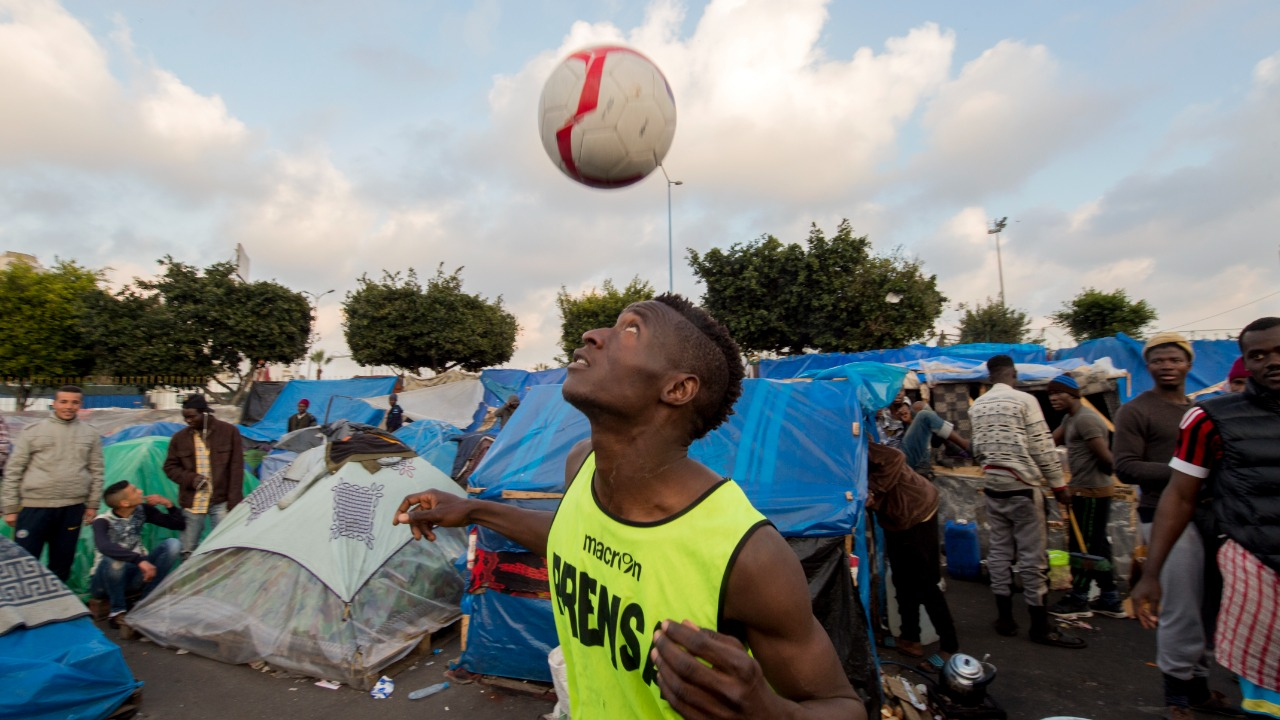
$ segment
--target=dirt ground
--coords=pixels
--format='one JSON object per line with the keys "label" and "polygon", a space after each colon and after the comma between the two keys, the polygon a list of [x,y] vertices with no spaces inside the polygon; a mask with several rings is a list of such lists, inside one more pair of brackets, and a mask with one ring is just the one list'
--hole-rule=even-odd
{"label": "dirt ground", "polygon": [[[457,685],[437,695],[416,702],[406,699],[410,691],[442,681],[447,662],[459,654],[458,638],[451,639],[439,655],[428,656],[396,677],[395,691],[388,700],[374,700],[366,692],[344,687],[332,691],[315,686],[314,679],[278,677],[243,666],[232,666],[189,654],[180,655],[139,639],[122,642],[125,658],[138,678],[145,682],[141,718],[202,720],[307,718],[311,720],[383,720],[398,717],[534,720],[553,708],[549,701],[477,685]],[[1155,634],[1142,630],[1136,621],[1097,617],[1085,621],[1089,626],[1071,630],[1088,639],[1089,648],[1076,651],[1033,645],[1026,637],[1026,611],[1019,607],[1020,636],[1012,638],[999,637],[989,626],[995,610],[988,587],[978,583],[949,581],[947,598],[958,625],[962,650],[997,665],[998,673],[990,692],[1013,720],[1034,720],[1056,716],[1106,720],[1142,720],[1164,717],[1159,671],[1154,666]],[[1217,669],[1211,685],[1238,702],[1240,693],[1227,672]],[[882,661],[909,661],[894,651],[881,649]],[[104,627],[110,638],[116,633]]]}

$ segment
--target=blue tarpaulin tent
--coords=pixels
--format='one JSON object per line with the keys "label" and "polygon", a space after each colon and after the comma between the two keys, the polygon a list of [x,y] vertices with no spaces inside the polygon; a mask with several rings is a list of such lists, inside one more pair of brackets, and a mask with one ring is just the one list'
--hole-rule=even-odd
{"label": "blue tarpaulin tent", "polygon": [[375,378],[356,378],[340,380],[292,380],[282,389],[261,421],[249,427],[240,426],[241,434],[248,439],[269,442],[275,441],[287,432],[288,417],[295,413],[300,400],[307,399],[310,404],[310,411],[320,424],[341,419],[364,424],[376,425],[380,423],[385,412],[362,401],[361,398],[385,396],[392,392],[397,382],[396,376]]}
{"label": "blue tarpaulin tent", "polygon": [[[859,383],[840,381],[788,382],[749,379],[729,421],[691,447],[689,454],[718,473],[736,479],[756,507],[772,521],[783,535],[791,537],[836,537],[851,534],[860,521],[866,493],[865,433],[853,431],[864,422],[858,400]],[[484,489],[476,497],[545,510],[555,509],[558,500],[503,500],[503,491],[562,492],[565,461],[572,446],[590,433],[587,419],[563,400],[558,387],[533,387],[508,427],[504,428],[472,478],[471,486]],[[550,678],[545,655],[557,644],[549,600],[512,596],[491,590],[465,597],[463,609],[471,614],[467,648],[460,661],[471,672],[546,681]],[[477,548],[491,552],[523,551],[522,547],[487,529],[479,528]]]}
{"label": "blue tarpaulin tent", "polygon": [[997,354],[1008,354],[1016,363],[1044,363],[1047,357],[1045,347],[1035,344],[974,343],[941,347],[933,347],[916,344],[897,349],[867,351],[855,353],[827,353],[799,355],[759,361],[759,376],[763,378],[783,379],[801,377],[811,372],[840,366],[855,362],[876,362],[888,364],[902,364],[910,361],[943,357],[970,359],[982,362]]}
{"label": "blue tarpaulin tent", "polygon": [[184,423],[160,421],[136,425],[125,428],[102,438],[102,445],[106,447],[115,443],[143,437],[159,436],[170,437],[186,427]]}
{"label": "blue tarpaulin tent", "polygon": [[0,704],[0,720],[61,720],[67,718],[104,718],[114,713],[140,686],[125,663],[119,646],[106,638],[94,624],[85,606],[42,564],[10,540],[0,536],[0,687],[5,692]]}
{"label": "blue tarpaulin tent", "polygon": [[[1142,356],[1143,342],[1120,332],[1115,336],[1085,342],[1074,348],[1055,351],[1055,358],[1078,358],[1087,363],[1091,363],[1102,357],[1110,357],[1115,368],[1130,372],[1129,392],[1122,395],[1122,399],[1126,400],[1154,387]],[[1224,381],[1235,359],[1240,356],[1239,346],[1235,340],[1192,340],[1191,344],[1195,354],[1192,368],[1186,379],[1186,392],[1192,393]]]}
{"label": "blue tarpaulin tent", "polygon": [[393,434],[421,456],[446,475],[451,475],[454,462],[459,446],[456,440],[464,433],[455,426],[447,422],[437,420],[423,419],[404,425]]}

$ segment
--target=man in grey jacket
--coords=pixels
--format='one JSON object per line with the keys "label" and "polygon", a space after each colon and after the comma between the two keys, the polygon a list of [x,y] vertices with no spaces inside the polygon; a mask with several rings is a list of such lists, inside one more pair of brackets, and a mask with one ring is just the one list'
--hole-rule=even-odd
{"label": "man in grey jacket", "polygon": [[68,581],[81,526],[93,522],[100,504],[103,481],[103,453],[99,433],[77,419],[84,398],[80,387],[68,385],[60,388],[55,395],[52,416],[27,427],[17,437],[0,486],[0,501],[7,523],[15,529],[15,542],[38,559],[47,544],[49,569],[63,582]]}

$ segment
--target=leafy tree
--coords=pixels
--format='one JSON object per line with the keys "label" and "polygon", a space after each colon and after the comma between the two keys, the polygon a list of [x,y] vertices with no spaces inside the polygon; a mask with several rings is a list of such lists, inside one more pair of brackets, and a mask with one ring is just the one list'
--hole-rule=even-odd
{"label": "leafy tree", "polygon": [[636,277],[620,292],[609,278],[605,280],[600,291],[593,289],[577,297],[571,296],[563,286],[557,296],[557,305],[561,313],[562,333],[560,346],[564,354],[559,363],[568,364],[574,350],[580,347],[583,333],[596,328],[613,326],[619,314],[632,303],[648,300],[654,298],[654,289],[648,282]]}
{"label": "leafy tree", "polygon": [[501,296],[495,302],[462,291],[461,267],[451,274],[445,275],[441,265],[432,279],[423,287],[412,268],[403,279],[400,274],[384,272],[382,281],[376,282],[362,275],[357,291],[348,294],[343,304],[345,337],[354,360],[361,365],[389,365],[403,372],[416,373],[423,367],[440,374],[455,367],[476,371],[506,362],[513,354],[518,325],[514,316],[503,309]]}
{"label": "leafy tree", "polygon": [[925,276],[918,260],[905,257],[898,251],[885,255],[873,255],[867,236],[854,237],[848,221],[843,219],[830,239],[814,224],[805,245],[785,244],[770,235],[745,244],[734,243],[727,252],[716,247],[703,255],[689,250],[690,266],[707,287],[702,304],[725,324],[745,352],[769,351],[792,354],[813,350],[823,352],[846,352],[902,346],[926,336],[941,313],[946,299],[938,290],[936,276]]}
{"label": "leafy tree", "polygon": [[1029,335],[1030,318],[1025,312],[1008,307],[999,301],[987,298],[986,303],[970,306],[962,302],[958,307],[963,313],[959,326],[959,343],[1024,343]]}
{"label": "leafy tree", "polygon": [[[232,395],[231,401],[236,404],[248,390],[247,375],[258,362],[290,364],[304,357],[313,321],[313,311],[306,297],[273,281],[242,282],[235,278],[235,265],[230,262],[214,263],[202,271],[168,256],[158,261],[164,272],[153,280],[135,280],[135,288],[128,288],[116,297],[135,316],[155,312],[149,321],[155,324],[139,330],[139,342],[165,345],[140,355],[137,348],[113,358],[115,372],[134,373],[183,371],[198,375],[202,370]],[[234,384],[218,376],[228,376]]]}
{"label": "leafy tree", "polygon": [[1130,300],[1122,288],[1109,293],[1101,292],[1091,287],[1084,290],[1069,302],[1064,302],[1062,308],[1049,316],[1055,324],[1063,327],[1078,342],[1107,337],[1122,332],[1140,339],[1145,328],[1157,319],[1157,312],[1144,300]]}
{"label": "leafy tree", "polygon": [[10,377],[17,388],[17,405],[25,409],[34,378],[53,378],[84,375],[92,370],[94,358],[90,342],[83,331],[90,305],[99,293],[100,273],[82,267],[71,261],[59,261],[52,270],[42,271],[21,263],[14,263],[0,271],[0,314],[5,328],[0,333],[0,376]]}

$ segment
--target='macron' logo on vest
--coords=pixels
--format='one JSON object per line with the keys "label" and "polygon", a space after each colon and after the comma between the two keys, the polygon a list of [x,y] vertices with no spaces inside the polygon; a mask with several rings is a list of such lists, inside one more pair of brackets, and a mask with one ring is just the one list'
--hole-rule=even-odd
{"label": "'macron' logo on vest", "polygon": [[[651,686],[656,679],[656,667],[649,657],[652,635],[652,630],[640,648],[646,625],[645,611],[638,603],[626,601],[587,573],[562,560],[558,554],[552,553],[552,589],[558,612],[567,619],[572,638],[584,647],[608,646],[613,667],[629,672],[640,671],[643,662],[642,680]],[[588,537],[586,550],[599,559],[611,558],[610,565],[639,578],[641,566],[632,560],[628,566],[623,557],[630,558],[629,554],[619,553]],[[623,565],[614,565],[613,560]]]}
{"label": "'macron' logo on vest", "polygon": [[617,550],[589,535],[584,535],[583,550],[605,564],[624,573],[631,575],[635,580],[640,581],[642,565],[634,559],[631,553]]}

